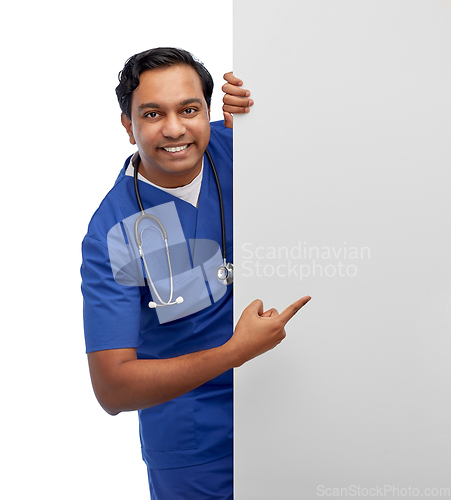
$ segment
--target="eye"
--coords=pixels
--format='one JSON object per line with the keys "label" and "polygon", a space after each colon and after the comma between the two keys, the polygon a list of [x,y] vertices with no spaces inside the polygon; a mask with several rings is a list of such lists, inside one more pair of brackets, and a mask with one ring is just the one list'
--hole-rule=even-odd
{"label": "eye", "polygon": [[189,107],[191,108],[186,108],[183,112],[184,114],[189,115],[193,114],[198,111],[197,110],[196,108]]}
{"label": "eye", "polygon": [[151,118],[155,118],[159,116],[159,113],[155,111],[151,111],[147,113],[143,116]]}

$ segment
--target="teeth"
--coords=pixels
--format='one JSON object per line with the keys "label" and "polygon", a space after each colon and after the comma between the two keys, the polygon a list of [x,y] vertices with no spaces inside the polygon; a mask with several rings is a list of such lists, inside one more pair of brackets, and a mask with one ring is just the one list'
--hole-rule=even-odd
{"label": "teeth", "polygon": [[163,149],[167,151],[172,153],[174,152],[178,152],[184,150],[189,146],[187,145],[183,145],[185,146],[175,147],[164,147]]}

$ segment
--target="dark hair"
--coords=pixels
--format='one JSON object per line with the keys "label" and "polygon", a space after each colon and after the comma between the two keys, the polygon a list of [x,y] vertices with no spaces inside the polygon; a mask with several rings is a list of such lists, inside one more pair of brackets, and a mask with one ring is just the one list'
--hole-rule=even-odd
{"label": "dark hair", "polygon": [[213,90],[213,80],[210,74],[203,64],[199,61],[190,53],[182,49],[166,47],[161,47],[148,50],[135,55],[129,58],[125,64],[123,69],[118,75],[120,84],[116,87],[116,93],[121,110],[129,118],[131,118],[131,101],[134,90],[138,87],[140,82],[139,77],[143,71],[183,64],[189,65],[196,71],[200,78],[204,97],[209,109],[211,102],[211,98]]}

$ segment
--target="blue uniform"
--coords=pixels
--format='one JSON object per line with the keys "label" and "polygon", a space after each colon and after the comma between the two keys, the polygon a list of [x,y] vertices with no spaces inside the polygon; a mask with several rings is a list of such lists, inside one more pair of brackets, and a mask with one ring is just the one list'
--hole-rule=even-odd
{"label": "blue uniform", "polygon": [[[211,304],[197,312],[173,321],[160,322],[156,310],[147,306],[150,299],[149,288],[142,286],[127,286],[115,280],[108,250],[108,233],[115,226],[139,211],[133,185],[133,178],[125,175],[127,160],[114,186],[103,201],[90,222],[88,232],[83,241],[82,288],[84,300],[84,325],[87,352],[120,348],[136,348],[139,359],[154,359],[169,358],[222,345],[231,337],[233,330],[232,287],[227,285],[226,293],[219,298],[207,287]],[[143,459],[151,470],[189,467],[215,461],[232,454],[233,426],[232,371],[229,371],[196,389],[169,402],[139,411],[140,433]],[[145,209],[171,203],[175,206],[187,245],[190,240],[212,240],[221,246],[220,205],[215,181],[208,159],[204,155],[204,171],[197,209],[190,204],[139,180],[140,195]],[[216,166],[223,194],[228,262],[232,260],[232,131],[225,128],[222,122],[211,123],[211,134],[208,148]]]}

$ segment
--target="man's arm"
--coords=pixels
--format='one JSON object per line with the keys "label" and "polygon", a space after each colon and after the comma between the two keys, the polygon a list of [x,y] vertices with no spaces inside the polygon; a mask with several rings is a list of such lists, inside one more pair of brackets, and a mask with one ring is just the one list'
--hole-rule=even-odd
{"label": "man's arm", "polygon": [[194,389],[232,368],[240,366],[251,359],[272,349],[284,339],[286,334],[284,328],[286,324],[311,298],[306,296],[292,304],[279,315],[275,308],[264,312],[262,300],[255,300],[243,311],[231,339],[222,346],[169,359],[137,359],[136,349],[116,349],[92,352],[88,356],[91,378],[95,394],[102,407],[112,416],[121,412],[146,408],[166,402]]}
{"label": "man's arm", "polygon": [[224,123],[227,128],[233,128],[233,114],[240,113],[248,113],[254,102],[250,97],[250,91],[242,88],[243,81],[233,75],[233,72],[229,72],[223,75],[227,83],[223,85],[222,89],[225,95],[223,97],[223,105]]}

